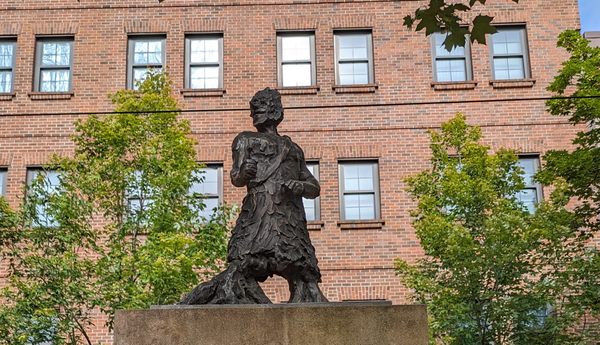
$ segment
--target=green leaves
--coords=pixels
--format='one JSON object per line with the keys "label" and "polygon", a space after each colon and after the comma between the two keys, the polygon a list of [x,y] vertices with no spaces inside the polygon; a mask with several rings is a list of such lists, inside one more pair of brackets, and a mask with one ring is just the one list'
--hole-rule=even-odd
{"label": "green leaves", "polygon": [[[431,131],[431,168],[407,180],[409,192],[417,202],[417,208],[413,212],[413,226],[427,257],[413,262],[397,260],[395,267],[404,284],[414,292],[414,300],[427,305],[430,317],[431,342],[449,344],[540,344],[551,339],[562,344],[575,344],[581,336],[568,333],[577,320],[578,309],[575,303],[563,302],[565,296],[591,290],[572,277],[583,261],[588,263],[593,261],[585,252],[586,237],[576,230],[580,224],[576,216],[566,209],[565,184],[558,184],[549,201],[539,204],[535,214],[529,214],[517,198],[517,194],[524,186],[515,152],[498,148],[494,154],[489,154],[489,148],[480,144],[481,133],[479,129],[467,125],[465,116],[459,113],[456,117],[443,124],[440,131]],[[541,322],[537,314],[547,310],[548,305],[552,305],[553,317]],[[589,293],[585,297],[577,301],[589,300]]]}
{"label": "green leaves", "polygon": [[[470,29],[462,18],[466,13],[476,10],[473,6],[481,5],[485,5],[486,0],[469,0],[469,4],[449,2],[445,0],[429,0],[429,4],[423,8],[418,8],[413,15],[408,15],[404,18],[403,25],[412,30],[416,23],[415,31],[425,30],[425,34],[428,36],[436,32],[443,32],[448,34],[444,43],[445,48],[449,51],[456,47],[464,46],[466,42],[466,37],[470,36],[471,42],[486,43],[486,35],[495,33],[496,29],[491,24],[493,17],[485,15],[479,15],[475,16]],[[519,0],[512,0],[517,4]]]}
{"label": "green leaves", "polygon": [[[198,219],[197,210],[204,208],[202,199],[189,193],[191,185],[201,181],[201,174],[193,174],[203,166],[196,162],[195,141],[191,137],[189,123],[178,119],[178,106],[171,94],[170,82],[164,74],[151,74],[139,87],[139,91],[121,90],[111,97],[118,113],[102,117],[92,116],[77,122],[72,139],[75,145],[73,156],[55,157],[49,165],[60,172],[60,187],[57,192],[49,189],[42,173],[28,188],[26,202],[17,210],[12,210],[0,196],[0,255],[10,263],[10,285],[0,293],[3,302],[0,306],[0,345],[30,344],[45,341],[72,345],[91,342],[87,333],[92,321],[92,310],[99,309],[105,313],[110,327],[115,310],[127,308],[144,308],[154,304],[172,304],[198,283],[198,276],[206,277],[217,271],[225,259],[228,225],[232,218],[232,210],[224,205],[209,222]],[[51,220],[45,227],[36,226],[35,220],[42,208]]]}

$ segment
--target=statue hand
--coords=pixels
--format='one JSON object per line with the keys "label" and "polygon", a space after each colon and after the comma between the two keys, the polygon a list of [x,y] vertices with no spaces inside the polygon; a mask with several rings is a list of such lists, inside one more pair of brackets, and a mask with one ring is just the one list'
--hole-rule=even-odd
{"label": "statue hand", "polygon": [[290,180],[284,183],[284,185],[296,195],[297,195],[301,196],[304,192],[304,186],[302,182],[295,180]]}
{"label": "statue hand", "polygon": [[257,162],[253,160],[248,160],[242,165],[241,170],[242,176],[245,180],[249,180],[255,177],[257,172]]}

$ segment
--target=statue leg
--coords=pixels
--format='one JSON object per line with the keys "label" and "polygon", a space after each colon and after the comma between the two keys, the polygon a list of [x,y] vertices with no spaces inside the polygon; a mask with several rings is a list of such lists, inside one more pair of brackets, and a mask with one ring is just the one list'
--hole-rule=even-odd
{"label": "statue leg", "polygon": [[179,304],[193,305],[204,304],[268,304],[272,303],[266,295],[258,283],[255,277],[249,275],[243,264],[239,261],[234,261],[229,263],[227,269],[208,282],[202,283],[195,288],[187,295],[182,300]]}
{"label": "statue leg", "polygon": [[286,271],[289,271],[283,277],[288,281],[290,293],[290,298],[288,303],[311,303],[328,302],[327,298],[323,294],[318,284],[320,281],[320,273],[317,268],[309,266],[296,264],[291,266],[296,269]]}

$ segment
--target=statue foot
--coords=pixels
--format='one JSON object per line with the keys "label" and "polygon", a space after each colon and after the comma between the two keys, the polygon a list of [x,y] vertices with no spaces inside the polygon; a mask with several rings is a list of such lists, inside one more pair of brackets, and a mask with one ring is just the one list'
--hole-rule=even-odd
{"label": "statue foot", "polygon": [[313,303],[328,302],[327,298],[324,295],[320,289],[317,282],[308,282],[301,280],[296,280],[290,283],[290,292],[291,294],[288,303]]}
{"label": "statue foot", "polygon": [[222,272],[210,281],[202,283],[195,288],[179,302],[179,304],[188,305],[211,304],[270,304],[272,303],[266,295],[256,280],[247,277],[238,270],[238,266],[232,263]]}

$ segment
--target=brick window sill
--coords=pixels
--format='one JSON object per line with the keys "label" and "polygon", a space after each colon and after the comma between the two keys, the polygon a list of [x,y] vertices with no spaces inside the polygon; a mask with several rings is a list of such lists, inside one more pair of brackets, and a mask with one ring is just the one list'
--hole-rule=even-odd
{"label": "brick window sill", "polygon": [[496,89],[509,88],[528,88],[533,87],[536,81],[535,79],[520,79],[516,80],[492,80],[489,82],[492,87]]}
{"label": "brick window sill", "polygon": [[468,90],[473,89],[477,86],[478,82],[474,81],[465,81],[461,82],[432,82],[431,85],[432,86],[434,90],[438,91],[445,90]]}
{"label": "brick window sill", "polygon": [[322,229],[324,225],[324,222],[322,221],[308,221],[307,224],[307,229],[310,231],[318,231]]}
{"label": "brick window sill", "polygon": [[28,95],[31,100],[66,100],[70,99],[74,96],[74,92],[32,92],[28,93]]}
{"label": "brick window sill", "polygon": [[185,97],[223,97],[227,90],[220,88],[217,89],[184,89],[180,91],[184,98]]}
{"label": "brick window sill", "polygon": [[335,85],[331,88],[333,89],[335,93],[374,93],[378,88],[378,84],[361,84],[357,85]]}
{"label": "brick window sill", "polygon": [[277,89],[280,93],[282,95],[313,95],[317,94],[320,89],[321,88],[317,85],[313,85],[315,86],[292,87],[278,87]]}
{"label": "brick window sill", "polygon": [[338,221],[338,226],[342,230],[351,230],[374,229],[382,229],[386,222],[380,219],[374,220],[364,220],[342,221]]}
{"label": "brick window sill", "polygon": [[0,101],[11,101],[16,95],[16,93],[12,92],[14,93],[0,93]]}

